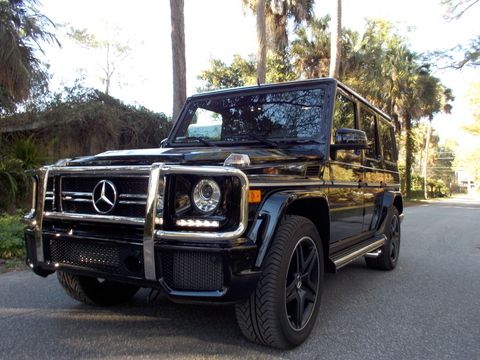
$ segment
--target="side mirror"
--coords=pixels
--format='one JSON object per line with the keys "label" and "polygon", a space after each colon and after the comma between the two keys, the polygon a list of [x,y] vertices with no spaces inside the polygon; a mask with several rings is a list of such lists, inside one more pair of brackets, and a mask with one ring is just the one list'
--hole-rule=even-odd
{"label": "side mirror", "polygon": [[364,149],[368,149],[368,144],[367,137],[365,132],[361,130],[348,128],[342,128],[335,131],[335,143],[330,145],[330,150],[332,159],[336,159],[336,152],[339,150],[353,150],[358,151]]}

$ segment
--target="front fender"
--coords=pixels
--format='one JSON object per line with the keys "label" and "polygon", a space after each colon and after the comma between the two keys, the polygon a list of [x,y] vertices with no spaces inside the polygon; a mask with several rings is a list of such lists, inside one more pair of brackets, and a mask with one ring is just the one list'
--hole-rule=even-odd
{"label": "front fender", "polygon": [[289,206],[297,200],[320,198],[328,202],[324,193],[320,191],[298,190],[287,190],[275,193],[268,197],[262,204],[259,210],[252,226],[248,233],[247,237],[258,245],[257,257],[255,263],[255,268],[260,268],[267,253],[271,243],[275,235],[277,229],[282,219],[285,215]]}

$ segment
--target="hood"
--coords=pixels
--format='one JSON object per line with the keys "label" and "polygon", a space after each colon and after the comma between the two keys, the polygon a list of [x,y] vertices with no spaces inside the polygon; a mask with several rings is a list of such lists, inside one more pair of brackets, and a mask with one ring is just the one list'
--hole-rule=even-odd
{"label": "hood", "polygon": [[96,165],[100,166],[117,165],[147,165],[157,162],[161,162],[173,164],[192,165],[222,165],[225,160],[230,154],[235,153],[245,154],[249,156],[252,165],[268,163],[316,160],[323,158],[323,156],[318,146],[305,146],[291,147],[287,149],[269,148],[235,147],[222,147],[224,148],[210,147],[206,148],[200,147],[160,148],[129,150],[108,151],[94,156],[85,157],[74,159],[67,163],[71,166],[92,166]]}

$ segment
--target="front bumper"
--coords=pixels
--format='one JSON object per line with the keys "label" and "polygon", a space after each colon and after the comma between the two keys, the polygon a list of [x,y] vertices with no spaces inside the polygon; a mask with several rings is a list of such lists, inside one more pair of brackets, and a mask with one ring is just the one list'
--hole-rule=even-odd
{"label": "front bumper", "polygon": [[[163,288],[173,300],[212,302],[234,302],[248,297],[255,287],[260,274],[253,271],[256,249],[256,245],[242,237],[247,225],[247,206],[248,180],[241,170],[225,167],[194,167],[153,164],[147,167],[85,168],[52,167],[41,169],[36,175],[35,202],[32,211],[26,218],[28,224],[25,234],[27,249],[27,263],[35,273],[45,276],[58,270],[75,274],[102,278],[131,283],[141,286]],[[238,228],[229,232],[184,232],[163,230],[163,214],[158,212],[157,203],[164,189],[165,174],[175,174],[186,173],[235,176],[241,181],[240,222]],[[49,174],[85,174],[85,172],[103,177],[121,172],[148,175],[149,180],[144,219],[119,218],[114,216],[72,214],[59,211],[46,211],[44,207]],[[51,191],[48,196],[58,196],[56,191]]]}
{"label": "front bumper", "polygon": [[137,285],[143,287],[162,288],[172,300],[191,302],[219,302],[224,303],[237,302],[248,297],[255,288],[261,272],[253,271],[257,246],[245,243],[230,247],[218,247],[162,244],[154,246],[155,262],[155,280],[146,280],[144,271],[142,246],[138,244],[123,244],[90,238],[76,238],[72,236],[44,233],[43,253],[45,257],[43,263],[37,260],[37,251],[34,232],[28,228],[25,232],[27,252],[27,264],[33,272],[41,276],[47,276],[58,270],[74,274],[108,279]]}

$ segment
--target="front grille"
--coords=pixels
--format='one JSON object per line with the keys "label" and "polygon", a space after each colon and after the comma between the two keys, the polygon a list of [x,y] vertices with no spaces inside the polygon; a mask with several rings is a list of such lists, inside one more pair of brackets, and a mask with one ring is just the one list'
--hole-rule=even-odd
{"label": "front grille", "polygon": [[50,239],[49,244],[51,262],[56,263],[91,268],[104,271],[117,271],[120,267],[120,255],[119,248],[102,244],[73,241],[59,238],[60,239]]}
{"label": "front grille", "polygon": [[93,201],[93,193],[95,188],[100,181],[105,180],[112,183],[115,187],[117,192],[117,202],[111,211],[108,211],[108,215],[142,218],[145,216],[145,210],[148,186],[148,177],[77,177],[65,176],[61,178],[61,199],[62,211],[67,213],[84,214],[98,214],[99,212],[95,209]]}
{"label": "front grille", "polygon": [[167,252],[162,255],[162,268],[164,279],[171,288],[179,290],[206,291],[221,290],[224,282],[222,259],[219,255],[211,253],[201,252]]}

